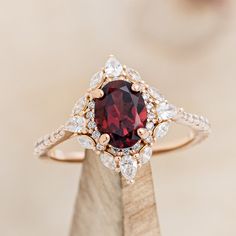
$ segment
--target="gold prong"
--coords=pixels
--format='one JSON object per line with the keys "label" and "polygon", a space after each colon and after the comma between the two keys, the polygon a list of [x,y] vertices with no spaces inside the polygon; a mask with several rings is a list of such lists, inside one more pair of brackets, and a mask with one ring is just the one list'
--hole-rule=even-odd
{"label": "gold prong", "polygon": [[134,157],[136,159],[140,158],[139,157],[139,154],[135,154]]}
{"label": "gold prong", "polygon": [[120,81],[121,80],[125,80],[126,79],[125,76],[121,75],[122,76],[119,76]]}
{"label": "gold prong", "polygon": [[136,92],[138,92],[142,89],[141,88],[140,84],[136,83],[134,83],[133,85],[132,83],[131,89]]}
{"label": "gold prong", "polygon": [[118,166],[116,169],[115,167],[115,172],[119,173],[120,172],[120,168]]}
{"label": "gold prong", "polygon": [[147,129],[145,128],[139,128],[137,131],[138,135],[143,139],[145,139],[149,137],[149,133]]}
{"label": "gold prong", "polygon": [[103,90],[99,89],[96,89],[92,91],[91,90],[90,95],[91,95],[93,99],[98,98],[100,98],[104,96],[104,94]]}
{"label": "gold prong", "polygon": [[110,136],[107,134],[102,134],[99,139],[99,143],[104,146],[105,146],[109,143],[110,139]]}
{"label": "gold prong", "polygon": [[122,157],[116,156],[115,158],[115,162],[118,163],[120,162],[121,158]]}

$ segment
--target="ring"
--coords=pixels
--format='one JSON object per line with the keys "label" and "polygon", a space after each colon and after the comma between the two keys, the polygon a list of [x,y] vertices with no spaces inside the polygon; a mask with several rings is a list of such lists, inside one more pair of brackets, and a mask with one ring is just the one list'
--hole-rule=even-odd
{"label": "ring", "polygon": [[[41,138],[36,142],[34,151],[36,155],[42,158],[48,158],[59,161],[70,162],[82,162],[85,157],[84,152],[77,152],[65,153],[61,150],[55,149],[56,146],[71,138],[76,137],[80,145],[84,148],[96,151],[105,167],[122,174],[128,183],[133,183],[138,168],[147,163],[150,159],[152,155],[171,151],[189,146],[198,143],[207,137],[210,132],[210,125],[208,119],[194,114],[187,113],[182,109],[170,104],[158,90],[146,84],[141,78],[140,74],[133,69],[122,65],[114,56],[110,56],[106,63],[104,68],[93,76],[90,83],[90,87],[84,96],[77,101],[73,109],[70,117],[66,123],[53,132]],[[164,137],[168,132],[169,128],[171,124],[180,124],[190,128],[189,135],[177,143],[171,144],[164,146],[160,144],[160,139]]]}

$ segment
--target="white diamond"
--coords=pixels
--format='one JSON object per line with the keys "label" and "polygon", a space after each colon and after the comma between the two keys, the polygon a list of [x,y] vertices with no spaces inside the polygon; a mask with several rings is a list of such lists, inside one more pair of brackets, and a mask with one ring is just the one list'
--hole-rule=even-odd
{"label": "white diamond", "polygon": [[88,128],[91,129],[95,128],[96,127],[96,123],[92,121],[91,120],[88,124]]}
{"label": "white diamond", "polygon": [[150,98],[149,94],[145,93],[143,95],[143,99],[146,100],[148,100]]}
{"label": "white diamond", "polygon": [[146,125],[146,128],[150,130],[152,130],[154,127],[154,123],[150,122],[149,121]]}
{"label": "white diamond", "polygon": [[94,117],[94,113],[90,111],[86,113],[86,118],[90,119]]}
{"label": "white diamond", "polygon": [[100,153],[100,158],[104,166],[112,170],[114,170],[116,168],[116,164],[113,156],[110,154],[106,152],[105,152],[101,154]]}
{"label": "white diamond", "polygon": [[80,132],[84,129],[86,125],[86,121],[84,117],[74,117],[70,118],[65,127],[65,130],[72,132]]}
{"label": "white diamond", "polygon": [[120,163],[120,167],[122,175],[128,180],[133,180],[137,172],[137,161],[132,158],[132,156],[128,155],[127,156],[123,156],[121,159]]}
{"label": "white diamond", "polygon": [[105,65],[105,72],[108,77],[113,77],[120,76],[121,74],[123,69],[122,66],[118,60],[114,57],[110,57],[107,61]]}
{"label": "white diamond", "polygon": [[100,151],[104,150],[106,148],[104,146],[98,143],[96,146],[96,148]]}
{"label": "white diamond", "polygon": [[142,164],[143,164],[147,163],[150,159],[152,155],[152,148],[148,146],[146,147],[145,147],[142,149],[140,154],[139,159],[141,163]]}
{"label": "white diamond", "polygon": [[148,119],[152,120],[155,119],[156,115],[153,113],[148,113]]}
{"label": "white diamond", "polygon": [[164,98],[159,92],[156,88],[152,87],[150,87],[149,90],[149,92],[153,98],[157,99],[159,101],[164,101]]}
{"label": "white diamond", "polygon": [[126,149],[122,149],[123,153],[126,155],[128,155],[130,150],[128,149],[130,148],[124,148]]}
{"label": "white diamond", "polygon": [[87,149],[93,149],[95,145],[95,142],[89,137],[85,135],[81,135],[77,137],[79,138],[77,139],[81,146]]}
{"label": "white diamond", "polygon": [[101,72],[97,72],[97,73],[93,75],[90,81],[90,88],[94,89],[95,88],[100,85],[103,79],[103,73]]}
{"label": "white diamond", "polygon": [[145,139],[145,142],[150,144],[153,143],[153,139],[150,135],[149,137]]}
{"label": "white diamond", "polygon": [[84,96],[77,101],[73,110],[73,114],[76,115],[83,111],[85,109],[86,103],[87,101],[85,96]]}
{"label": "white diamond", "polygon": [[134,80],[137,81],[141,81],[141,78],[138,72],[131,68],[127,68],[126,71],[129,76]]}
{"label": "white diamond", "polygon": [[155,134],[156,138],[160,138],[164,137],[167,133],[169,129],[170,123],[168,122],[164,122],[160,124],[156,127],[155,132]]}
{"label": "white diamond", "polygon": [[158,118],[162,120],[166,120],[175,118],[176,114],[177,116],[177,111],[176,107],[172,105],[165,102],[164,102],[160,104],[159,105],[157,109],[158,117]]}
{"label": "white diamond", "polygon": [[95,103],[96,102],[93,101],[89,102],[88,106],[90,109],[94,109],[95,105]]}
{"label": "white diamond", "polygon": [[100,133],[100,132],[96,130],[96,132],[95,130],[92,134],[92,137],[95,139],[99,138],[101,134]]}
{"label": "white diamond", "polygon": [[152,103],[148,103],[147,105],[146,103],[146,108],[149,110],[151,110],[153,106],[153,104]]}
{"label": "white diamond", "polygon": [[140,143],[136,143],[132,148],[132,150],[137,151],[139,151],[141,147]]}

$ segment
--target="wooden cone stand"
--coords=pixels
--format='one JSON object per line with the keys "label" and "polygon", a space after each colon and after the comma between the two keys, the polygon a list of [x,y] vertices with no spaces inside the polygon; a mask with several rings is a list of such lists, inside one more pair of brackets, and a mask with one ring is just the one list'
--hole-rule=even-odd
{"label": "wooden cone stand", "polygon": [[80,181],[80,186],[76,201],[70,236],[160,236],[160,232],[155,199],[154,193],[152,173],[151,169],[150,162],[142,167],[138,172],[133,185],[128,185],[125,180],[121,175],[111,171],[103,166],[99,158],[95,155],[93,151],[87,151],[85,160],[83,164],[83,169]]}

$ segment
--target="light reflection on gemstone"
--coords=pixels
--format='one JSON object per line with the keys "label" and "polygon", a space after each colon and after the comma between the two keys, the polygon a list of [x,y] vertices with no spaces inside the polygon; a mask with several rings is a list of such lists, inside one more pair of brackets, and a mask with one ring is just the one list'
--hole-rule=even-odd
{"label": "light reflection on gemstone", "polygon": [[117,148],[128,148],[132,146],[137,143],[140,139],[137,133],[137,129],[145,127],[147,120],[147,109],[143,98],[141,92],[135,92],[131,90],[131,83],[121,80],[117,80],[108,83],[103,87],[104,95],[101,99],[95,99],[95,120],[97,127],[98,131],[103,134],[104,133],[110,135],[110,145]]}

